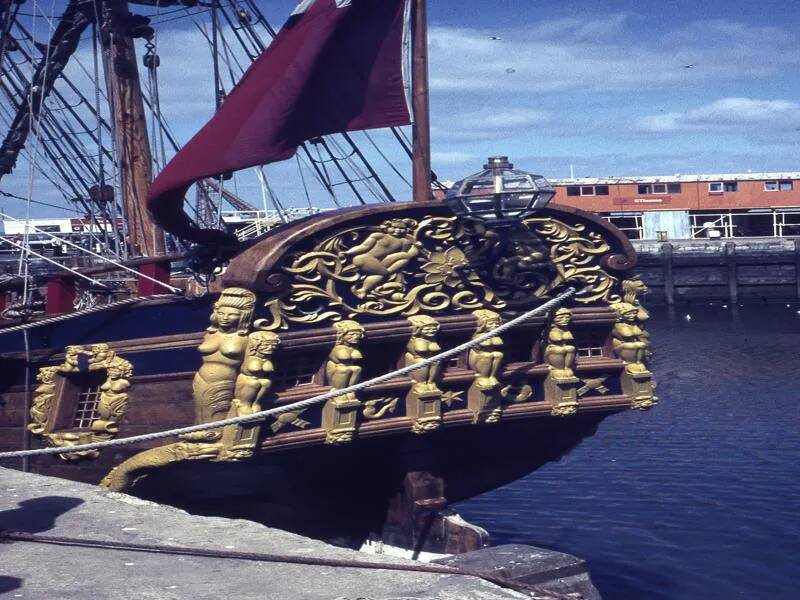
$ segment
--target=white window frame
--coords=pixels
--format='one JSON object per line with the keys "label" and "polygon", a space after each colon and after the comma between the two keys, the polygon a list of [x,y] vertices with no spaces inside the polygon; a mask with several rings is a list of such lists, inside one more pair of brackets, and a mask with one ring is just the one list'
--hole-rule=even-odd
{"label": "white window frame", "polygon": [[[764,182],[764,191],[770,192],[779,191],[793,191],[793,180],[768,180]],[[788,189],[782,189],[783,184],[788,184]],[[776,187],[772,188],[767,187],[772,184]]]}
{"label": "white window frame", "polygon": [[[592,186],[579,186],[580,190],[580,196],[594,196],[596,195],[595,190],[595,186],[591,185]],[[591,193],[584,193],[584,189],[587,189],[591,190]]]}
{"label": "white window frame", "polygon": [[[719,194],[723,193],[724,189],[724,185],[722,181],[716,182],[708,182],[708,192],[712,194]],[[713,186],[718,186],[718,189],[713,189],[712,185]]]}
{"label": "white window frame", "polygon": [[[669,192],[667,190],[668,188],[666,183],[652,183],[654,184],[649,184],[651,185],[652,195],[665,195]],[[656,191],[656,186],[662,186],[663,190],[664,191]]]}
{"label": "white window frame", "polygon": [[[629,239],[645,239],[644,225],[643,220],[643,213],[623,213],[621,214],[617,214],[601,215],[603,219],[604,219],[616,226],[621,232],[630,231],[634,231],[638,232],[638,237]],[[619,227],[611,220],[614,218],[633,218],[635,225],[632,227]]]}

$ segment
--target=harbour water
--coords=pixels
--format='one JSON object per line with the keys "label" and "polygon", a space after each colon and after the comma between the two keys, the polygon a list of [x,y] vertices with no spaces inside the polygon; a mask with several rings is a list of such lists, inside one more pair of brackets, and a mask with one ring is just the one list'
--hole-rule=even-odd
{"label": "harbour water", "polygon": [[458,505],[459,512],[467,519],[490,530],[494,543],[528,543],[575,554],[588,561],[592,578],[606,600],[733,600],[796,600],[800,592],[800,306],[781,304],[742,306],[735,312],[723,305],[679,307],[670,315],[666,308],[652,311],[649,327],[657,354],[652,368],[658,380],[659,405],[649,413],[630,412],[608,418],[596,434],[567,457],[505,487]]}

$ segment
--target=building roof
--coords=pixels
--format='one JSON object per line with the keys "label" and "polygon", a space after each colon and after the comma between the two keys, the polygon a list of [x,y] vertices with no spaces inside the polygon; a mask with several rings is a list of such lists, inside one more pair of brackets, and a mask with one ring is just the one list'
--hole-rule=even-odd
{"label": "building roof", "polygon": [[751,181],[774,180],[800,180],[800,172],[748,172],[746,173],[704,174],[691,174],[685,175],[679,174],[663,176],[584,177],[572,178],[547,178],[552,185],[594,185],[656,183],[681,183],[727,181]]}

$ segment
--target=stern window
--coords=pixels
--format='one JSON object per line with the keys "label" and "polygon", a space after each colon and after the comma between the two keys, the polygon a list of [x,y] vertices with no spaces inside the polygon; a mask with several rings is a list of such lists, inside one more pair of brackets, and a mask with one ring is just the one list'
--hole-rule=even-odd
{"label": "stern window", "polygon": [[78,400],[72,425],[73,428],[89,428],[94,420],[98,419],[98,407],[100,395],[100,384],[86,386],[80,391]]}

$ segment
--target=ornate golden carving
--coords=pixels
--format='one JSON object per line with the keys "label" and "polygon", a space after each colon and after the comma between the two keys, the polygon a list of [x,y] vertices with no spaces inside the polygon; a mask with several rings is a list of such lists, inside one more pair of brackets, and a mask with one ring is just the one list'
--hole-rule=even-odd
{"label": "ornate golden carving", "polygon": [[[468,365],[475,373],[475,378],[468,391],[468,408],[473,412],[473,423],[485,422],[492,423],[499,421],[502,412],[501,401],[501,383],[498,378],[498,373],[504,357],[502,337],[495,336],[470,349],[468,357]],[[500,315],[490,310],[481,309],[473,312],[478,322],[473,339],[499,326],[502,322]]]}
{"label": "ornate golden carving", "polygon": [[[246,356],[235,381],[234,394],[228,414],[229,418],[249,415],[262,410],[261,402],[271,387],[272,383],[270,378],[274,371],[272,356],[280,342],[279,336],[271,332],[257,331],[249,335]],[[251,457],[257,444],[261,422],[225,426],[222,436],[223,451],[220,459],[234,461]]]}
{"label": "ornate golden carving", "polygon": [[576,354],[573,334],[568,330],[572,317],[571,311],[566,308],[558,308],[553,315],[546,336],[546,345],[544,351],[544,360],[548,365],[549,371],[544,383],[545,399],[551,403],[551,414],[555,416],[567,416],[577,413],[577,388],[580,382],[574,373]]}
{"label": "ornate golden carving", "polygon": [[292,324],[316,324],[367,315],[378,317],[402,315],[458,313],[480,309],[497,310],[523,308],[551,296],[552,289],[566,282],[574,282],[582,291],[574,298],[580,302],[621,300],[612,290],[618,280],[605,270],[602,261],[611,249],[601,232],[591,230],[581,222],[567,223],[551,217],[527,218],[522,227],[502,235],[482,224],[450,217],[426,216],[420,219],[389,219],[377,225],[361,225],[335,233],[308,251],[290,254],[281,268],[281,276],[288,276],[290,283],[287,294],[266,303],[271,316],[260,327],[271,330],[285,328]]}
{"label": "ornate golden carving", "polygon": [[30,417],[31,421],[27,427],[30,432],[37,435],[41,435],[45,430],[52,408],[55,395],[55,378],[58,371],[58,367],[42,367],[37,374],[37,380],[39,384],[34,391],[35,396],[32,401],[30,412]]}
{"label": "ornate golden carving", "polygon": [[632,407],[639,409],[649,408],[657,403],[657,398],[653,393],[655,385],[652,379],[652,375],[646,365],[649,358],[649,336],[645,333],[638,320],[640,307],[627,302],[618,302],[611,305],[617,313],[617,320],[612,331],[613,348],[618,358],[624,361],[625,365],[621,378],[622,387],[625,394],[632,396]]}
{"label": "ornate golden carving", "polygon": [[[329,355],[325,368],[327,384],[334,390],[347,388],[359,382],[362,370],[360,363],[363,357],[358,347],[365,334],[364,329],[360,324],[352,320],[335,322],[336,342]],[[358,410],[362,405],[353,392],[327,401],[323,408],[322,417],[322,425],[327,432],[326,443],[334,444],[351,442],[358,428]]]}
{"label": "ornate golden carving", "polygon": [[595,390],[601,394],[606,394],[610,389],[604,384],[608,377],[609,376],[600,376],[602,377],[582,379],[580,383],[584,384],[577,390],[578,397],[582,397],[591,391]]}
{"label": "ornate golden carving", "polygon": [[[406,416],[415,420],[411,432],[422,433],[434,431],[440,427],[442,421],[441,412],[442,391],[438,383],[442,366],[440,362],[411,372],[412,385],[406,396]],[[441,352],[441,347],[436,339],[441,325],[432,317],[425,315],[415,315],[408,318],[412,328],[412,335],[407,344],[404,356],[404,367],[417,364]]]}
{"label": "ornate golden carving", "polygon": [[100,482],[100,486],[112,491],[124,491],[139,477],[154,469],[162,467],[175,462],[189,460],[207,460],[217,458],[222,450],[222,442],[202,443],[183,441],[142,451],[131,457],[112,469]]}
{"label": "ornate golden carving", "polygon": [[379,419],[385,415],[394,413],[399,400],[397,397],[389,397],[385,398],[378,398],[364,402],[364,408],[362,412],[363,416],[367,419]]}
{"label": "ornate golden carving", "polygon": [[[107,343],[92,344],[89,350],[77,345],[66,346],[64,363],[54,367],[42,367],[36,377],[40,383],[35,390],[35,394],[30,411],[31,422],[28,426],[29,431],[44,438],[50,446],[68,448],[75,445],[109,440],[118,433],[119,423],[126,409],[132,373],[132,365],[112,351]],[[106,371],[106,379],[100,386],[96,417],[89,426],[90,431],[48,431],[48,424],[51,420],[51,413],[57,407],[55,400],[57,377],[81,372],[80,359],[81,354],[87,357],[87,371]],[[100,454],[98,450],[77,452],[67,452],[59,455],[62,459],[71,461],[83,458],[94,458]]]}
{"label": "ornate golden carving", "polygon": [[[255,303],[255,295],[246,289],[238,288],[225,288],[214,305],[210,319],[210,324],[198,349],[202,356],[202,363],[193,380],[193,395],[195,407],[195,424],[212,422],[224,418],[229,412],[234,395],[238,375],[247,351],[249,330]],[[190,441],[212,441],[217,439],[223,434],[219,429],[188,434],[185,438]]]}

